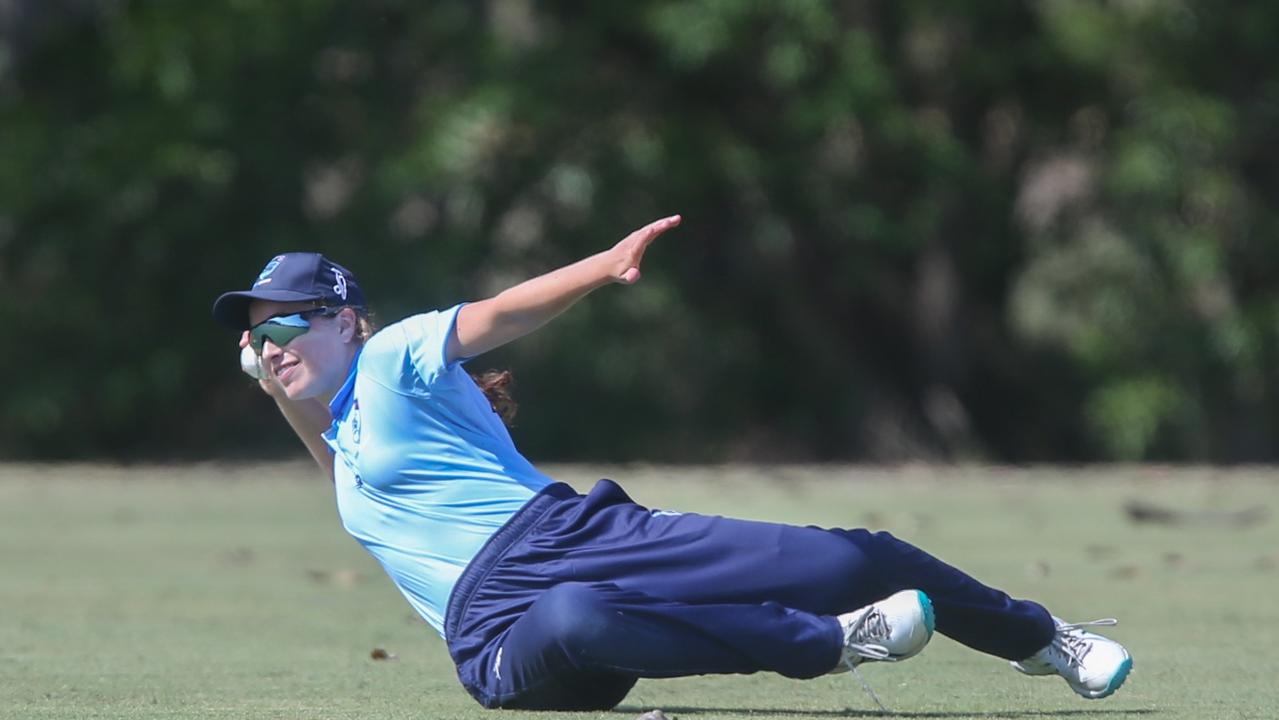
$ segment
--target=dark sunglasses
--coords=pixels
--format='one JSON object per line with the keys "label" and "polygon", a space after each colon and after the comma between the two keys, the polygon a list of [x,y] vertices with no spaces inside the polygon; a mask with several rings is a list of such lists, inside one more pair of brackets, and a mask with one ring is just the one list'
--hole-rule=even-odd
{"label": "dark sunglasses", "polygon": [[265,341],[269,339],[278,347],[284,347],[293,340],[309,331],[311,324],[309,318],[317,316],[324,317],[333,317],[340,313],[341,308],[333,307],[321,307],[296,313],[271,317],[250,328],[250,345],[256,354],[261,356]]}

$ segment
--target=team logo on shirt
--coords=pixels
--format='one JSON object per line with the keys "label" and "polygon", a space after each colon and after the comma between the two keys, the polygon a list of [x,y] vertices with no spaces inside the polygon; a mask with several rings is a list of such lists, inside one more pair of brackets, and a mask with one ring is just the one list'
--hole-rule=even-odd
{"label": "team logo on shirt", "polygon": [[350,418],[351,435],[353,443],[357,444],[360,442],[361,428],[361,419],[359,403],[358,399],[355,400],[351,411]]}

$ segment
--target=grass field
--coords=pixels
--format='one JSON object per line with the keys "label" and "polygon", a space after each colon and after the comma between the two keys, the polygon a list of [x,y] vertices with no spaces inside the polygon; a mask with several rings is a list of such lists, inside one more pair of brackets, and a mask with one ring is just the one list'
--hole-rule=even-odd
{"label": "grass field", "polygon": [[[763,675],[641,681],[622,706],[610,713],[542,714],[482,710],[461,690],[439,637],[416,617],[370,558],[339,527],[329,489],[303,464],[123,468],[0,465],[0,718],[631,718],[649,708],[690,720],[755,718],[822,719],[875,715],[873,705],[850,675],[801,682]],[[1121,618],[1110,634],[1131,647],[1137,664],[1127,686],[1107,701],[1084,701],[1057,678],[1031,679],[939,636],[920,657],[899,665],[866,665],[864,674],[896,716],[915,718],[1273,718],[1279,715],[1279,604],[1279,532],[1273,519],[1248,527],[1132,524],[1122,512],[1125,500],[1142,499],[1180,509],[1228,509],[1275,504],[1279,472],[1124,468],[1084,471],[905,468],[566,468],[550,468],[552,474],[584,490],[600,474],[617,478],[641,504],[789,522],[886,528],[1014,594],[1040,600],[1066,619]],[[375,647],[396,655],[394,660],[373,661]]]}

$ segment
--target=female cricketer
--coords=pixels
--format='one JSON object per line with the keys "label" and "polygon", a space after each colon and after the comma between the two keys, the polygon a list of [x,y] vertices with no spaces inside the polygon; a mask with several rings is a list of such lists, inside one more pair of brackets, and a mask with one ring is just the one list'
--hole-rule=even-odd
{"label": "female cricketer", "polygon": [[484,707],[565,710],[609,709],[618,704],[639,678],[769,671],[793,678],[810,678],[871,661],[900,661],[919,653],[936,630],[974,649],[1010,660],[1024,674],[1061,676],[1084,698],[1106,698],[1124,682],[1133,662],[1122,645],[1084,629],[1087,624],[1066,624],[1035,602],[1011,598],[885,532],[791,526],[645,508],[632,501],[617,484],[603,479],[584,495],[540,473],[516,449],[493,403],[460,364],[538,329],[597,287],[638,282],[644,252],[655,239],[681,222],[674,216],[650,223],[603,252],[509,288],[493,297],[403,319],[374,332],[360,285],[348,270],[316,253],[288,253],[271,258],[248,290],[224,293],[213,305],[216,320],[243,331],[240,344],[258,355],[262,386],[334,485],[342,525],[376,558],[415,610],[445,639],[463,686]]}

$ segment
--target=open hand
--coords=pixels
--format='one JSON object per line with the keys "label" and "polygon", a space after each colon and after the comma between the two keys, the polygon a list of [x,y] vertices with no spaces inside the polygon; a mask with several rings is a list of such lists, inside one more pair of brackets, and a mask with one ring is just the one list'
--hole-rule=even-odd
{"label": "open hand", "polygon": [[614,282],[629,285],[638,281],[641,276],[640,267],[644,253],[649,245],[658,237],[667,231],[678,226],[682,219],[680,215],[674,215],[653,222],[633,232],[621,241],[610,251],[614,256],[614,271],[612,277]]}

